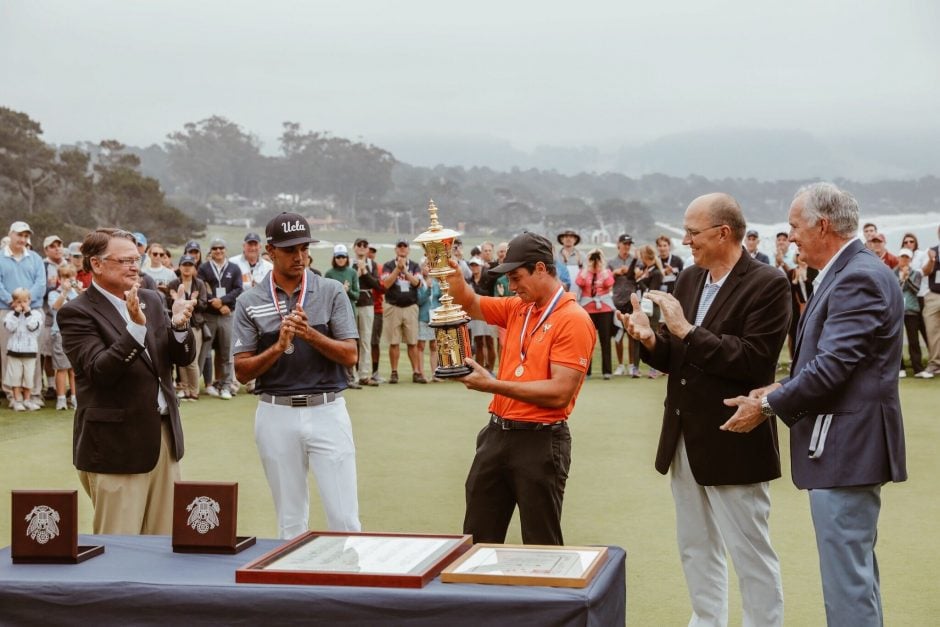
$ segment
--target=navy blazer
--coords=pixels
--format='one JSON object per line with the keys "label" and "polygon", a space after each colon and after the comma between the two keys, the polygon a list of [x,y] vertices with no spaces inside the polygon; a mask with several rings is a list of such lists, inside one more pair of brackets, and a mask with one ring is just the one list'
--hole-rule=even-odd
{"label": "navy blazer", "polygon": [[[856,239],[837,258],[807,304],[798,328],[790,377],[783,380],[783,386],[768,395],[768,401],[777,415],[790,427],[790,442],[792,477],[797,488],[808,489],[869,485],[906,480],[905,444],[898,388],[898,365],[901,361],[903,319],[904,315],[902,294],[897,280],[889,268]],[[832,418],[822,453],[814,459],[808,455],[817,416],[829,414]]]}
{"label": "navy blazer", "polygon": [[73,462],[77,469],[90,472],[120,474],[149,472],[156,466],[161,444],[161,416],[158,410],[157,390],[162,389],[169,411],[169,420],[173,437],[173,455],[178,460],[183,457],[184,445],[177,398],[173,388],[172,364],[186,366],[195,358],[193,333],[189,330],[181,343],[171,329],[163,294],[144,289],[138,291],[146,320],[146,347],[149,358],[129,332],[125,321],[112,304],[94,285],[59,310],[57,319],[61,330],[64,349],[75,371],[78,404],[73,427]]}
{"label": "navy blazer", "polygon": [[[662,429],[656,459],[656,469],[665,475],[671,465],[681,432],[684,439],[691,471],[700,485],[725,485],[757,483],[781,477],[776,428],[773,421],[766,421],[747,434],[722,431],[718,428],[734,414],[734,408],[723,405],[723,400],[748,393],[773,381],[778,357],[789,326],[791,311],[789,283],[785,275],[773,267],[753,259],[742,249],[741,257],[729,273],[700,326],[683,342],[667,331],[658,333],[653,353],[641,349],[644,360],[654,367],[669,373]],[[694,265],[683,270],[677,278],[674,294],[681,304],[687,320],[693,323],[708,270]]]}

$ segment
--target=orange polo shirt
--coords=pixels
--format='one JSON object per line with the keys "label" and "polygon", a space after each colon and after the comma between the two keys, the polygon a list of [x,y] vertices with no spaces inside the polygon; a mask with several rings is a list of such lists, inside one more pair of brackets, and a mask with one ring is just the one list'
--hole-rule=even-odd
{"label": "orange polo shirt", "polygon": [[[544,309],[533,308],[524,340],[526,355],[522,375],[517,377],[515,371],[522,362],[520,352],[520,335],[532,303],[525,303],[518,297],[480,297],[480,307],[486,322],[506,328],[505,341],[499,363],[498,379],[510,381],[529,381],[551,379],[551,363],[572,368],[581,372],[587,372],[596,339],[596,330],[589,316],[570,293],[564,293],[555,309],[539,327],[535,327]],[[569,404],[563,408],[547,408],[495,394],[488,410],[504,418],[521,421],[550,422],[567,419],[573,409],[581,384]]]}

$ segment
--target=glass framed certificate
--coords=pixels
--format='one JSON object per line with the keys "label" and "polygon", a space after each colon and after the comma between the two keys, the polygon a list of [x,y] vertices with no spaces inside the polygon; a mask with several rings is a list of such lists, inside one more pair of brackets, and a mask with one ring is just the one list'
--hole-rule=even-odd
{"label": "glass framed certificate", "polygon": [[447,583],[473,583],[585,588],[607,559],[607,547],[519,545],[487,544],[482,543],[476,545],[442,571],[441,581]]}
{"label": "glass framed certificate", "polygon": [[333,532],[309,531],[236,570],[236,583],[253,583],[327,585],[420,588],[437,576],[442,569],[468,550],[473,543],[470,535],[448,535]]}

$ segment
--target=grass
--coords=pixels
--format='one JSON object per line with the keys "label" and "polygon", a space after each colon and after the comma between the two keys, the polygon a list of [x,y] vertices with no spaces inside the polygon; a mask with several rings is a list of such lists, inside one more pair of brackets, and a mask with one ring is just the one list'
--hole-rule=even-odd
{"label": "grass", "polygon": [[[668,480],[653,469],[665,388],[664,380],[617,378],[605,382],[596,377],[585,383],[572,418],[573,460],[566,495],[563,527],[568,544],[615,544],[627,549],[627,612],[630,625],[679,625],[689,621],[689,605],[676,548],[673,506]],[[463,516],[463,482],[472,457],[475,433],[484,425],[488,398],[453,382],[422,386],[407,383],[346,393],[357,440],[361,518],[365,530],[459,533]],[[878,550],[887,625],[920,625],[932,623],[940,613],[940,597],[936,593],[936,567],[940,553],[937,532],[940,513],[934,480],[940,473],[940,459],[933,449],[940,436],[936,414],[937,382],[909,379],[901,382],[908,451],[909,482],[884,487]],[[228,402],[209,398],[182,405],[187,451],[182,464],[184,479],[238,481],[240,490],[239,533],[270,537],[276,534],[273,506],[253,441],[254,398],[243,394]],[[20,415],[0,410],[0,494],[8,495],[11,489],[78,489],[82,533],[90,532],[91,507],[71,464],[71,412],[42,411]],[[789,481],[787,432],[783,428],[781,443],[784,459],[784,478],[772,483],[772,538],[782,564],[787,624],[796,626],[825,624],[816,553],[806,494],[795,489]],[[311,528],[326,527],[312,481]],[[740,624],[740,600],[735,582],[731,583],[731,624]],[[0,506],[0,544],[6,544],[10,533],[9,509]],[[515,520],[508,541],[520,542]]]}

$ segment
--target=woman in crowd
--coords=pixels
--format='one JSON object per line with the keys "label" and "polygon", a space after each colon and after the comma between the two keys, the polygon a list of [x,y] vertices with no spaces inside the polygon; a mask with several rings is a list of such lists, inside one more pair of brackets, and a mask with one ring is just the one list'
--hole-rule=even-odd
{"label": "woman in crowd", "polygon": [[[651,291],[665,291],[667,286],[664,282],[664,267],[661,259],[651,245],[645,245],[639,248],[639,259],[641,263],[636,269],[637,290],[638,296],[642,300],[644,295]],[[660,323],[661,314],[658,306],[653,303],[652,314],[647,314],[655,327]],[[661,374],[651,367],[647,376],[651,379],[657,378]]]}
{"label": "woman in crowd", "polygon": [[788,273],[791,284],[791,296],[792,312],[790,324],[788,331],[788,349],[792,357],[794,349],[799,320],[813,291],[813,281],[818,271],[808,268],[806,262],[802,260],[798,252],[794,257],[794,266]]}
{"label": "woman in crowd", "polygon": [[[190,321],[190,325],[194,338],[194,353],[199,356],[204,338],[203,331],[205,321],[204,314],[208,307],[209,290],[205,283],[197,277],[196,259],[190,255],[186,254],[180,257],[179,268],[180,278],[171,280],[168,286],[167,307],[172,308],[173,295],[182,291],[186,299],[195,299],[196,301]],[[190,365],[179,368],[179,385],[177,396],[184,401],[196,401],[199,397],[199,374],[200,364],[195,359]]]}
{"label": "woman in crowd", "polygon": [[[594,249],[587,255],[587,262],[575,278],[575,284],[579,290],[580,304],[589,314],[597,330],[598,340],[601,346],[603,379],[608,380],[612,375],[611,350],[611,339],[614,322],[614,305],[612,291],[614,276],[607,266],[602,252],[598,249]],[[592,362],[586,375],[591,376]]]}
{"label": "woman in crowd", "polygon": [[[324,274],[325,278],[334,279],[343,285],[352,307],[354,321],[356,317],[356,303],[360,294],[360,288],[357,270],[350,267],[347,246],[338,243],[334,248],[330,267]],[[362,388],[354,368],[346,367],[346,374],[349,388],[356,389]]]}
{"label": "woman in crowd", "polygon": [[[906,247],[902,247],[898,254],[899,264],[894,270],[902,290],[902,294],[904,302],[904,325],[908,341],[908,348],[912,369],[915,377],[924,369],[918,334],[923,323],[921,312],[922,308],[918,298],[923,281],[923,273],[912,264],[913,251]],[[906,377],[902,358],[899,374],[900,379]]]}

